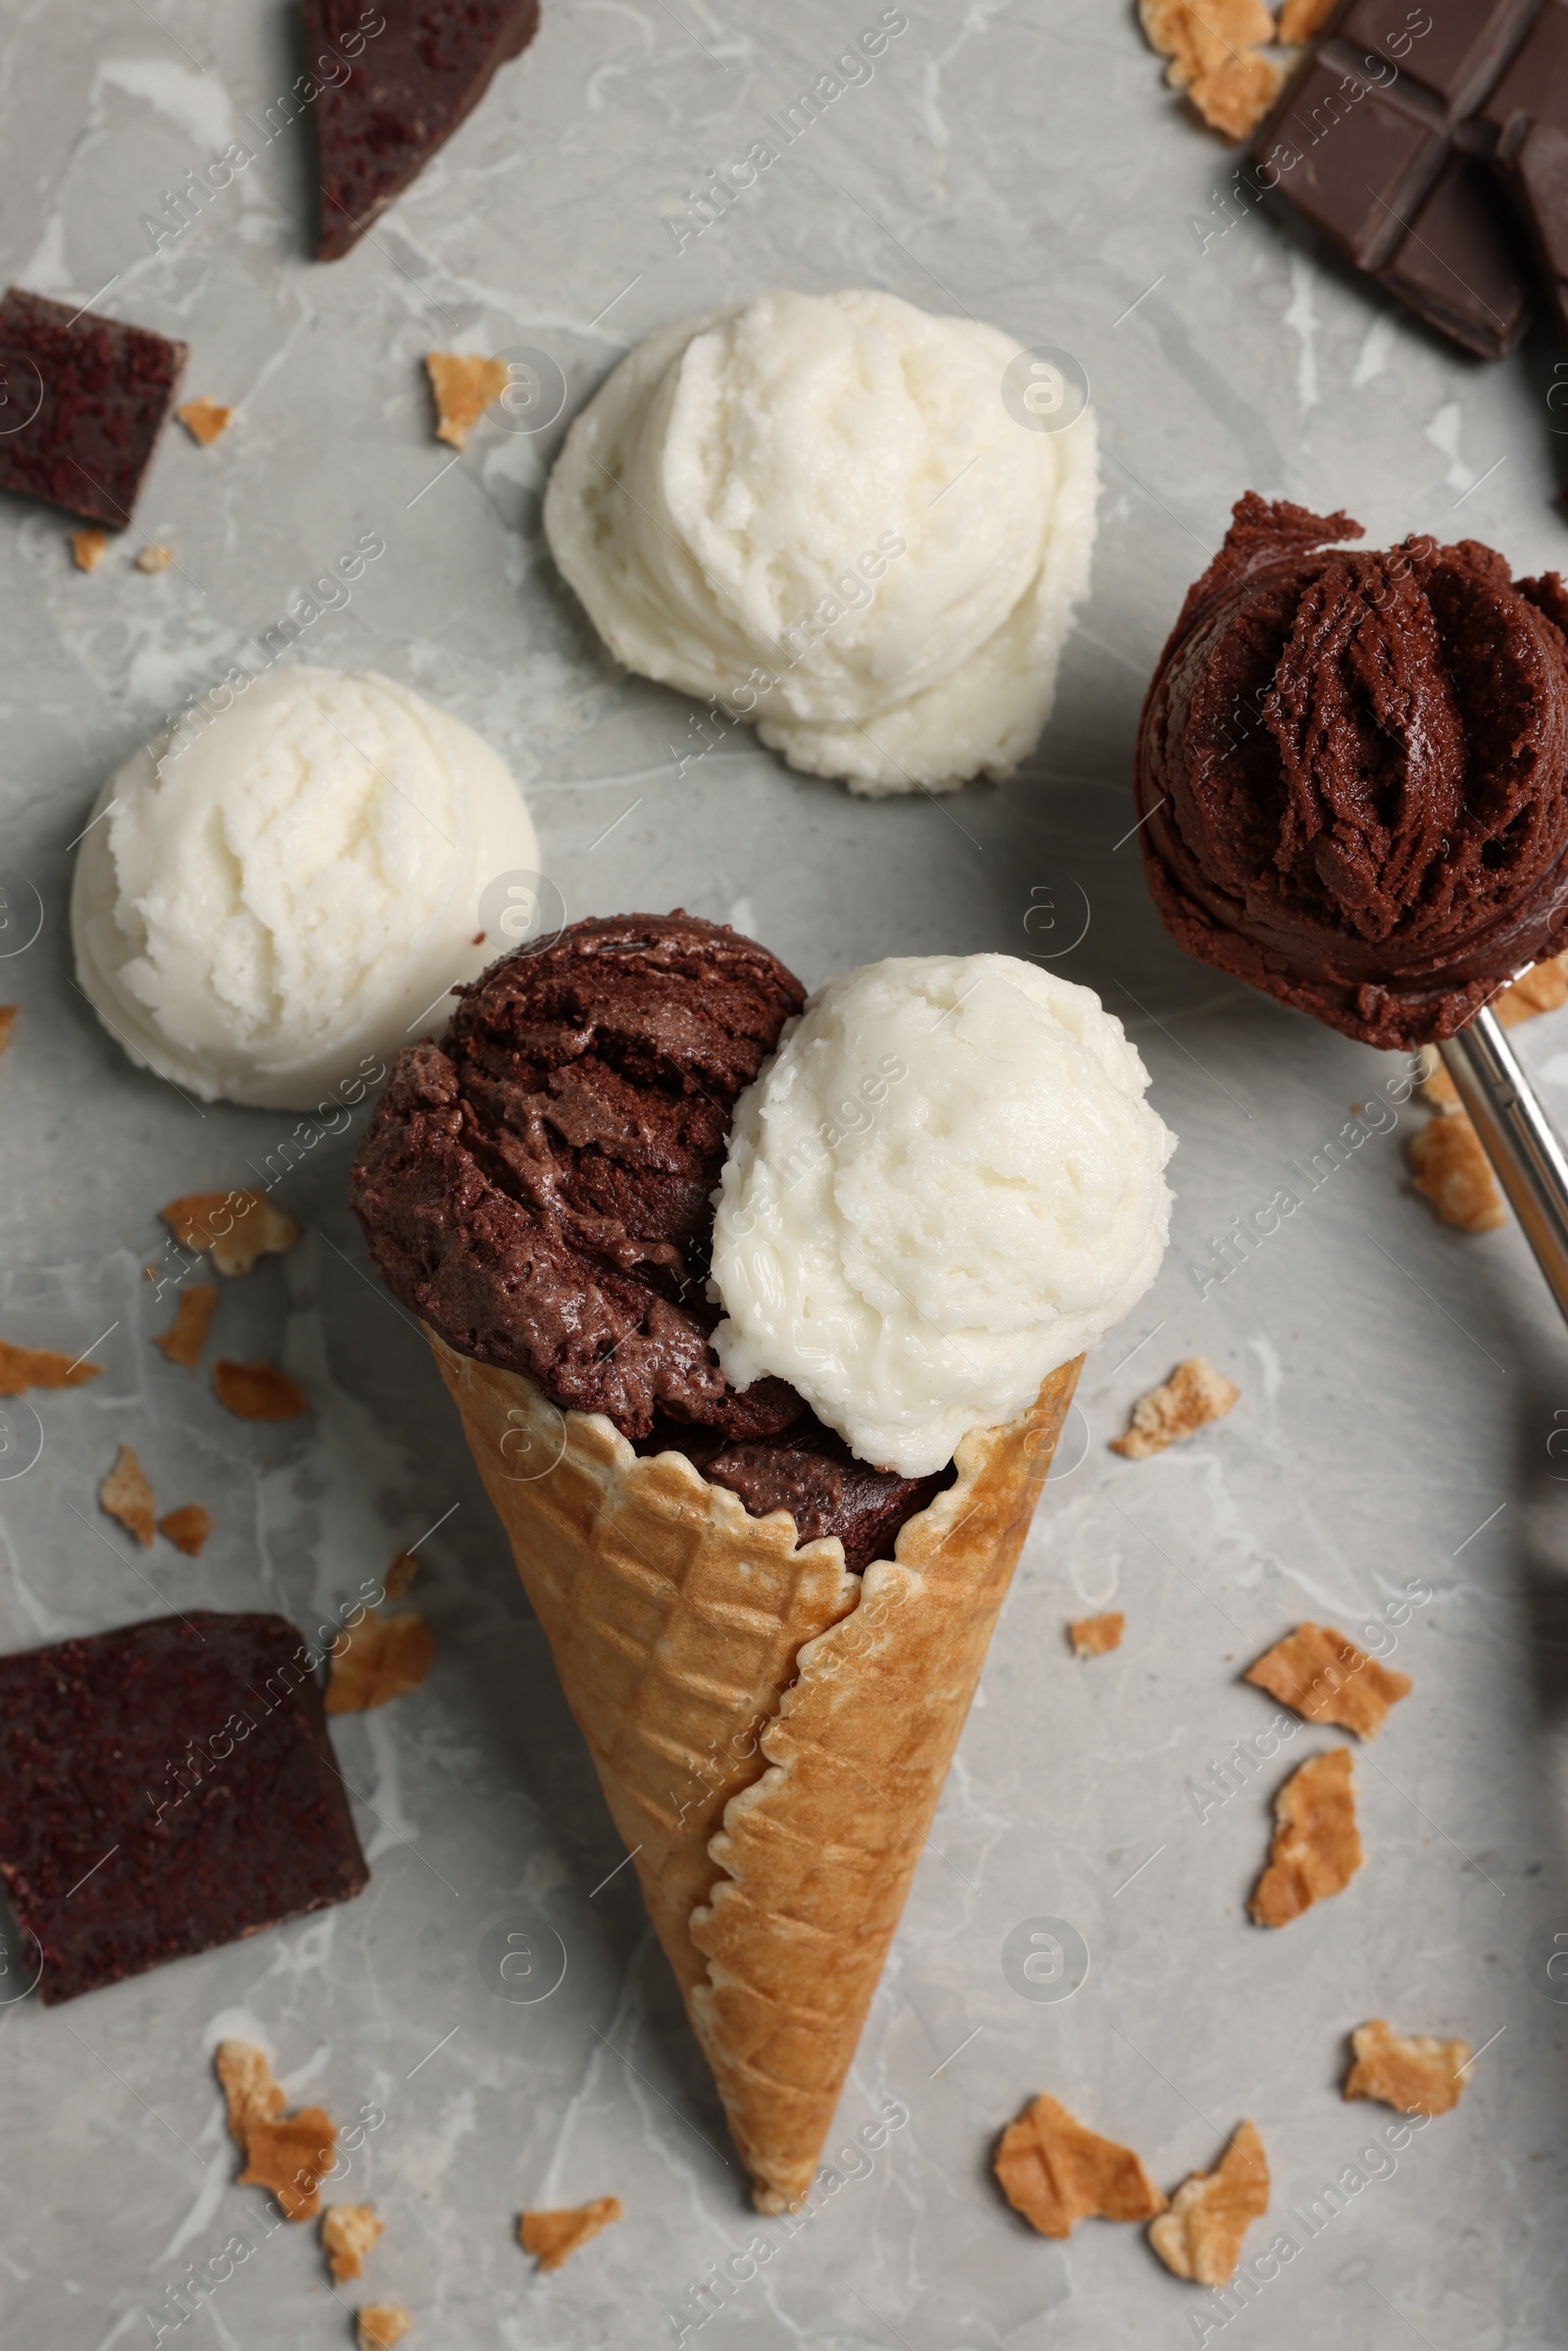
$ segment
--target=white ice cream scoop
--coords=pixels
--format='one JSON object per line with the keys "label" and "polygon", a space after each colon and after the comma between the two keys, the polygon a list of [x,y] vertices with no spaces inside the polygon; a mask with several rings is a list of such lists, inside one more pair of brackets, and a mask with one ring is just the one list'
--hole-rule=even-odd
{"label": "white ice cream scoop", "polygon": [[711,1264],[714,1288],[726,1313],[713,1338],[726,1376],[741,1389],[766,1373],[788,1379],[862,1459],[914,1478],[943,1467],[967,1430],[1004,1423],[1032,1401],[1047,1374],[1087,1348],[1135,1304],[1155,1277],[1168,1236],[1170,1197],[1162,1172],[1176,1142],[1144,1098],[1149,1079],[1138,1053],[1093,992],[1010,956],[992,955],[889,959],[855,970],[819,989],[737,1106],[717,1204]]}
{"label": "white ice cream scoop", "polygon": [[613,372],[574,424],[550,480],[543,518],[554,558],[610,648],[627,666],[757,722],[761,739],[798,767],[873,795],[952,787],[982,773],[1004,778],[1031,752],[1052,706],[1060,650],[1088,581],[1099,475],[1093,411],[1042,416],[1008,398],[1009,379],[1026,358],[1011,335],[967,318],[934,317],[887,293],[850,290],[817,297],[787,292],[677,322],[654,334]]}
{"label": "white ice cream scoop", "polygon": [[71,919],[80,986],[132,1059],[200,1098],[307,1109],[450,1016],[445,995],[514,942],[481,936],[480,900],[499,878],[537,874],[539,846],[523,797],[503,760],[474,731],[379,674],[296,667],[252,680],[220,713],[191,719],[129,758],[105,783],[77,856]]}

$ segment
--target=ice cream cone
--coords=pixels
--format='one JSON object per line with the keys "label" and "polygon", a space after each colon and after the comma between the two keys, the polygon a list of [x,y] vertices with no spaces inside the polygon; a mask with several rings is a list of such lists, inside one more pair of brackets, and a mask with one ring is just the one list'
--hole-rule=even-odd
{"label": "ice cream cone", "polygon": [[796,1544],[794,1521],[782,1510],[759,1520],[677,1452],[641,1458],[604,1416],[560,1411],[531,1380],[456,1353],[432,1335],[432,1346],[621,1834],[764,2212],[787,2209],[807,2194],[978,1679],[993,1627],[1073,1394],[1081,1357],[1049,1375],[1033,1406],[1005,1426],[969,1433],[957,1445],[956,1482],[901,1530],[895,1559],[850,1575],[836,1540]]}

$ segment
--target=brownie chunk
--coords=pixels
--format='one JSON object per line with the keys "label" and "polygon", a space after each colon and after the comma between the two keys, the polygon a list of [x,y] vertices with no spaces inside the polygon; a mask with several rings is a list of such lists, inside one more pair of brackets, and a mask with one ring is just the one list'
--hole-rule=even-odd
{"label": "brownie chunk", "polygon": [[172,1959],[199,1953],[358,1894],[369,1878],[327,1736],[313,1654],[297,1630],[278,1616],[196,1611],[0,1658],[0,1869],[18,1925],[42,1950],[41,2000],[61,2002]]}
{"label": "brownie chunk", "polygon": [[185,343],[11,287],[0,302],[0,489],[24,492],[89,520],[118,528],[128,522],[163,425],[173,403],[189,352]]}

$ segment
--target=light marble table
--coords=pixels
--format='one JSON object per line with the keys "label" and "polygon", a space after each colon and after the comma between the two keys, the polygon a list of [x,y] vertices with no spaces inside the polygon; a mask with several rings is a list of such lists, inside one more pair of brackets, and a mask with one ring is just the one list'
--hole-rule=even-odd
{"label": "light marble table", "polygon": [[[91,1392],[39,1399],[42,1458],[0,1492],[0,1639],[11,1648],[190,1605],[312,1613],[419,1537],[438,1662],[421,1693],[333,1732],[375,1874],[358,1904],[57,2009],[1,2010],[0,2336],[44,2351],[150,2342],[144,2315],[256,2207],[233,2174],[205,2050],[225,2028],[263,2036],[290,2089],[346,2120],[367,2100],[386,2109],[339,2193],[372,2198],[388,2223],[368,2289],[416,2312],[416,2346],[655,2346],[678,2339],[668,2314],[755,2231],[711,2091],[621,1857],[543,1646],[424,1349],[370,1283],[344,1195],[350,1142],[323,1145],[284,1188],[308,1241],[223,1297],[224,1352],[275,1354],[311,1392],[307,1423],[246,1428],[148,1347],[159,1202],[247,1178],[282,1128],[265,1113],[194,1108],[127,1065],[72,990],[65,913],[71,845],[105,770],[223,669],[363,531],[388,550],[293,658],[379,668],[447,704],[500,746],[528,789],[569,912],[680,906],[756,930],[808,981],[890,952],[1039,950],[1029,908],[1087,900],[1089,930],[1058,963],[1126,1017],[1180,1144],[1173,1246],[1158,1286],[1092,1361],[843,2102],[844,2135],[895,2098],[910,2120],[701,2331],[704,2344],[1148,2351],[1189,2343],[1540,2351],[1564,2343],[1564,2007],[1547,1999],[1539,1931],[1568,1924],[1564,1846],[1568,1464],[1547,1449],[1568,1409],[1564,1335],[1516,1230],[1462,1238],[1411,1195],[1399,1124],[1366,1141],[1241,1272],[1200,1298],[1187,1267],[1338,1130],[1396,1066],[1184,961],[1152,915],[1128,833],[1130,750],[1142,687],[1179,602],[1246,486],[1358,514],[1372,538],[1475,532],[1532,570],[1562,560],[1544,338],[1500,369],[1466,364],[1256,218],[1202,245],[1231,160],[1169,96],[1124,4],[906,0],[909,26],[722,221],[680,248],[663,220],[878,12],[744,0],[547,0],[539,42],[358,254],[328,269],[305,259],[307,134],[279,134],[203,216],[155,252],[140,218],[272,102],[295,73],[282,7],[194,0],[11,0],[0,56],[0,225],[9,279],[187,337],[190,389],[239,404],[239,422],[211,453],[165,442],[137,516],[178,568],[72,570],[61,517],[11,501],[0,514],[0,863],[37,891],[42,930],[0,973],[22,1018],[1,1074],[0,1330],[78,1349],[111,1325]],[[538,530],[540,481],[560,435],[483,431],[457,465],[433,443],[420,357],[431,346],[545,350],[579,400],[631,341],[670,317],[777,286],[858,285],[975,314],[1077,356],[1091,376],[1106,455],[1095,580],[1041,750],[1009,785],[873,805],[789,773],[742,731],[677,777],[689,706],[613,670],[554,580]],[[1359,1768],[1368,1867],[1346,1894],[1276,1936],[1246,1922],[1278,1762],[1205,1809],[1190,1790],[1272,1711],[1239,1668],[1303,1615],[1359,1628],[1416,1576],[1434,1594],[1397,1635],[1416,1690]],[[1267,2141],[1280,2228],[1301,2246],[1233,2321],[1157,2266],[1137,2231],[1090,2222],[1059,2246],[1015,2222],[986,2173],[996,2130],[1046,2085],[1174,2185],[1250,2114]],[[1464,2098],[1312,2234],[1296,2220],[1390,2118],[1339,2098],[1348,2030],[1376,2015],[1483,2045]],[[310,2231],[281,2230],[167,2341],[299,2351],[351,2338]],[[1134,1395],[1196,1350],[1242,1384],[1230,1421],[1151,1465],[1106,1452]],[[219,1526],[202,1559],[138,1554],[92,1507],[95,1481],[127,1438],[164,1494],[207,1499]],[[517,2209],[614,2191],[627,2217],[553,2278],[537,2278],[512,2238]],[[1091,1958],[1072,1999],[1023,1998],[1002,1964],[1015,1927],[1066,1919]],[[532,2004],[498,1997],[484,1956],[518,1916],[561,1938],[565,1978]],[[1126,1646],[1090,1666],[1067,1653],[1064,1618],[1112,1603],[1128,1615]],[[1568,1015],[1519,1037],[1549,1101],[1568,1118]]]}

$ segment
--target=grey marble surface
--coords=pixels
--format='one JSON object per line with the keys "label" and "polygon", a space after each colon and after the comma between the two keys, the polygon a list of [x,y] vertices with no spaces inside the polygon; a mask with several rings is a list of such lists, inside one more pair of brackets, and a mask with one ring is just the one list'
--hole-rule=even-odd
{"label": "grey marble surface", "polygon": [[[483,729],[515,766],[571,913],[677,904],[753,928],[810,981],[888,952],[1040,948],[1029,908],[1088,900],[1089,930],[1059,963],[1127,1018],[1180,1142],[1173,1246],[1158,1287],[1092,1361],[850,2082],[829,2155],[890,2098],[910,2118],[706,2327],[704,2343],[1088,2351],[1192,2343],[1532,2351],[1564,2343],[1564,2025],[1531,1937],[1568,1917],[1568,1483],[1547,1443],[1568,1409],[1563,1334],[1515,1228],[1472,1240],[1438,1226],[1407,1181],[1409,1111],[1364,1143],[1241,1272],[1200,1298],[1187,1269],[1229,1219],[1261,1206],[1396,1067],[1182,960],[1152,918],[1134,857],[1127,768],[1141,688],[1178,603],[1247,485],[1358,514],[1373,535],[1475,533],[1533,570],[1561,561],[1545,340],[1497,370],[1464,363],[1255,218],[1202,243],[1231,159],[1171,99],[1120,0],[908,1],[908,28],[720,223],[679,250],[663,220],[877,13],[806,0],[547,0],[539,42],[356,256],[324,269],[305,259],[308,131],[276,136],[207,213],[155,253],[140,219],[294,75],[284,8],[199,0],[8,0],[0,19],[0,226],[7,278],[187,337],[190,390],[238,404],[238,422],[209,453],[170,434],[137,514],[178,567],[145,578],[122,545],[90,579],[71,568],[62,517],[13,502],[0,513],[0,864],[38,894],[39,935],[0,969],[21,1020],[1,1073],[0,1334],[79,1351],[106,1332],[90,1391],[36,1397],[42,1456],[0,1492],[0,1643],[18,1647],[176,1607],[325,1609],[418,1536],[438,1662],[419,1694],[334,1729],[374,1874],[358,1904],[49,2012],[28,1998],[0,2008],[0,2337],[43,2351],[144,2344],[169,2286],[220,2249],[257,2196],[236,2186],[205,2051],[224,2029],[263,2037],[292,2094],[386,2114],[337,2192],[373,2199],[388,2225],[367,2290],[416,2311],[417,2347],[672,2344],[692,2286],[754,2233],[718,2108],[628,1879],[614,1837],[462,1439],[419,1343],[369,1282],[343,1192],[351,1142],[323,1143],[282,1189],[308,1239],[221,1297],[220,1352],[275,1355],[310,1392],[306,1422],[247,1428],[149,1346],[160,1201],[248,1178],[286,1122],[192,1106],[126,1064],[73,992],[64,914],[73,842],[103,774],[367,530],[388,551],[295,658],[386,669]],[[419,357],[429,347],[545,350],[579,400],[631,341],[672,316],[765,289],[864,283],[978,315],[1082,359],[1106,449],[1095,583],[1040,753],[1008,786],[873,805],[788,772],[742,731],[677,777],[688,706],[613,671],[557,587],[538,534],[539,488],[558,436],[482,430],[459,464],[433,442]],[[1278,1761],[1200,1818],[1190,1788],[1273,1712],[1238,1670],[1300,1617],[1374,1623],[1411,1577],[1433,1592],[1396,1636],[1415,1691],[1358,1766],[1367,1867],[1346,1894],[1274,1936],[1246,1922]],[[1274,2215],[1300,2248],[1230,2322],[1155,2264],[1137,2231],[1091,2222],[1057,2245],[1018,2225],[987,2180],[995,2131],[1043,2086],[1175,2183],[1251,2114],[1274,2167]],[[1371,2015],[1482,2044],[1462,2105],[1368,2177],[1315,2235],[1296,2218],[1391,2118],[1339,2098],[1348,2031]],[[168,2341],[297,2351],[351,2339],[310,2230],[280,2230]],[[1152,1464],[1106,1452],[1135,1394],[1199,1349],[1242,1384],[1230,1421]],[[118,1442],[134,1444],[163,1500],[206,1500],[218,1527],[200,1561],[133,1548],[92,1500]],[[627,2217],[554,2278],[536,2278],[512,2238],[518,2208],[611,2193]],[[1003,1972],[1006,1936],[1036,1917],[1066,1919],[1089,1949],[1089,1980],[1065,2002],[1026,1999]],[[499,1998],[484,1975],[485,1934],[520,1913],[562,1938],[565,1979],[531,2005]],[[1123,1650],[1086,1667],[1065,1649],[1065,1617],[1111,1604],[1128,1615]],[[1523,1031],[1520,1049],[1568,1118],[1568,1014]]]}

